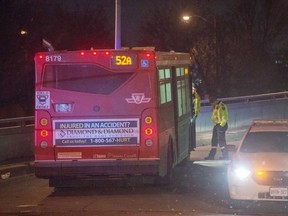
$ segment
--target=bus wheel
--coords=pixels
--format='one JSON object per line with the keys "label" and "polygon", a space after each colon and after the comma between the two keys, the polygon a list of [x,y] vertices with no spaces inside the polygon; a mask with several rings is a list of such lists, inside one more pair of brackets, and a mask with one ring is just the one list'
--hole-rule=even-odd
{"label": "bus wheel", "polygon": [[167,157],[167,162],[166,160],[167,166],[167,171],[166,175],[162,177],[160,176],[156,177],[155,183],[157,184],[155,185],[162,185],[169,186],[170,185],[172,181],[173,167],[173,146],[172,141],[170,141],[168,146]]}

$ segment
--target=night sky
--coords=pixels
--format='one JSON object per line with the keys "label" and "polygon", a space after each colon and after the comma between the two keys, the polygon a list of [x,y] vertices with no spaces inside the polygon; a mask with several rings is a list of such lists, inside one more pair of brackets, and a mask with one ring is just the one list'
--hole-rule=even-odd
{"label": "night sky", "polygon": [[[169,2],[177,1],[181,2],[178,0],[121,0],[121,29],[122,45],[130,47],[137,46],[137,39],[139,36],[139,30],[141,26],[145,20],[145,16],[152,10],[156,7],[160,7],[165,4]],[[202,0],[200,4],[206,4],[207,7],[213,9],[211,10],[217,11],[221,13],[225,8],[233,3],[233,0]],[[114,28],[115,2],[115,0],[97,0],[97,2],[102,4],[107,12],[110,18],[111,17],[110,21]]]}
{"label": "night sky", "polygon": [[[288,5],[286,0],[271,1],[257,0],[166,0],[121,0],[121,47],[155,46],[156,50],[167,51],[172,50],[185,52],[192,47],[197,50],[197,58],[207,85],[212,89],[221,82],[225,83],[217,88],[219,97],[224,97],[274,92],[287,90],[287,35],[287,11]],[[28,0],[0,0],[0,10],[2,30],[0,35],[3,48],[0,52],[0,89],[2,93],[0,100],[0,107],[6,107],[10,111],[10,105],[24,110],[26,114],[20,113],[16,116],[31,115],[33,100],[33,80],[34,66],[33,58],[35,53],[46,49],[42,45],[41,41],[44,37],[58,50],[71,50],[97,48],[114,48],[115,0]],[[217,17],[217,28],[212,28],[209,24],[199,20],[183,27],[174,21],[183,8],[191,15],[209,19]],[[272,35],[268,42],[260,39],[268,32],[259,30],[258,25],[268,24],[270,20],[269,29]],[[263,3],[272,4],[269,11],[273,16],[268,13],[264,13],[268,6],[262,9]],[[18,33],[27,27],[28,31],[24,36]],[[212,35],[218,35],[217,48],[216,54],[216,41]],[[160,7],[156,14],[153,10]],[[5,115],[10,112],[2,111]],[[246,77],[250,78],[248,83]],[[170,5],[166,9],[165,5]],[[100,10],[104,9],[104,14]],[[279,50],[273,48],[277,46]],[[96,18],[96,22],[92,20]]]}
{"label": "night sky", "polygon": [[[145,15],[151,10],[155,7],[161,6],[163,4],[167,3],[167,0],[144,0],[146,1],[140,0],[121,0],[121,32],[122,44],[125,40],[124,46],[137,46],[138,31],[145,19]],[[110,21],[114,28],[115,8],[115,0],[99,0],[97,2],[103,4],[106,11],[109,17],[111,17]]]}

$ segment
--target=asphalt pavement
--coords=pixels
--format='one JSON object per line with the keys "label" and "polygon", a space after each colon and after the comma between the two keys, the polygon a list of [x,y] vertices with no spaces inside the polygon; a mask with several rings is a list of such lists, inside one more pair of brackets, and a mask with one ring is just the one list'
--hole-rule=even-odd
{"label": "asphalt pavement", "polygon": [[[29,174],[34,172],[34,157],[28,158],[18,158],[0,162],[0,181],[10,178],[22,175]],[[205,132],[197,133],[196,143],[196,147],[194,151],[191,151],[190,158],[193,161],[199,161],[203,160],[208,154],[210,150],[211,136],[212,138],[212,132],[208,131],[209,132]],[[247,128],[240,128],[242,129],[232,130],[228,129],[226,136],[227,144],[232,144],[237,146],[239,142],[243,136]],[[220,157],[221,152],[219,148],[216,155],[216,159]]]}

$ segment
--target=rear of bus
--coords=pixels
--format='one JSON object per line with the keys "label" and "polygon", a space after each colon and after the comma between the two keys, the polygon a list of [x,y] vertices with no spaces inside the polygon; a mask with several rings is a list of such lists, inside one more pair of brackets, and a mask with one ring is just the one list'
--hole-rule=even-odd
{"label": "rear of bus", "polygon": [[37,177],[53,179],[65,177],[73,177],[123,175],[131,174],[140,175],[144,174],[151,175],[159,175],[159,155],[157,129],[157,99],[155,55],[153,51],[91,50],[87,51],[67,51],[38,53],[35,57],[36,82],[35,91],[35,173]]}

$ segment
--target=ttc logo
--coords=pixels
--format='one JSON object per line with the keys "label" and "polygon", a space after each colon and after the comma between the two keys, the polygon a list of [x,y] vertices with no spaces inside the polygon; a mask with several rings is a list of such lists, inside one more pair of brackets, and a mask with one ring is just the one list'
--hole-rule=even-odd
{"label": "ttc logo", "polygon": [[133,103],[137,104],[146,103],[150,102],[151,98],[145,98],[145,97],[144,93],[133,93],[131,97],[132,98],[126,98],[125,100],[129,103]]}

